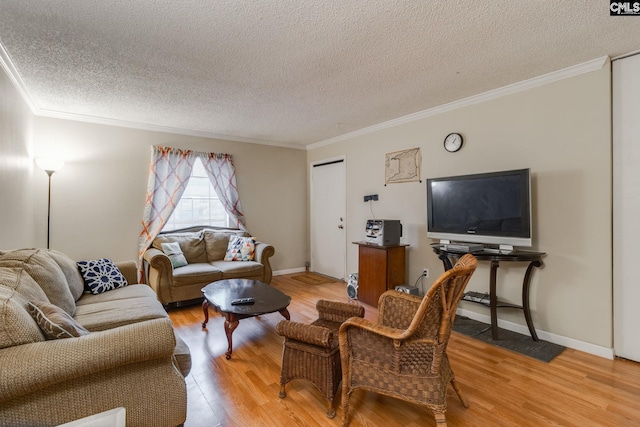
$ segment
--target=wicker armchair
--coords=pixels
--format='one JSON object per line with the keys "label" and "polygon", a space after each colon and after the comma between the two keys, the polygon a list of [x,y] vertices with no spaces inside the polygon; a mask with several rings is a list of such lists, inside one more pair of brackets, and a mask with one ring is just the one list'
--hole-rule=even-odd
{"label": "wicker armchair", "polygon": [[364,319],[350,319],[340,327],[339,338],[343,376],[342,382],[343,426],[349,425],[349,399],[355,389],[364,389],[426,406],[432,411],[439,426],[446,426],[445,414],[447,386],[450,382],[465,408],[468,405],[455,381],[454,374],[449,364],[446,350],[458,303],[469,280],[477,266],[477,260],[471,255],[464,255],[453,268],[442,274],[433,284],[423,299],[415,296],[394,291],[388,291],[382,294],[379,301],[379,318],[377,324]]}
{"label": "wicker armchair", "polygon": [[280,322],[277,326],[277,332],[284,337],[282,365],[279,397],[286,397],[285,385],[293,379],[305,379],[311,381],[324,395],[328,402],[327,417],[331,418],[335,417],[334,399],[342,377],[338,340],[338,331],[341,324],[351,317],[364,317],[364,310],[362,306],[333,301],[319,300],[315,306],[320,317],[309,325],[286,320]]}

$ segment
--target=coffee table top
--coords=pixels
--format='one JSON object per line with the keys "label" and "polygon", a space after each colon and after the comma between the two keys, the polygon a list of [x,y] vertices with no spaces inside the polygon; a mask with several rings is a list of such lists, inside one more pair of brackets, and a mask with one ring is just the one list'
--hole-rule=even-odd
{"label": "coffee table top", "polygon": [[[203,295],[209,303],[215,307],[218,311],[226,313],[231,313],[247,317],[270,313],[284,309],[290,304],[291,298],[276,288],[256,280],[238,279],[228,279],[214,282],[202,288]],[[246,297],[251,297],[255,300],[254,304],[240,305],[232,305],[231,301],[236,299]]]}

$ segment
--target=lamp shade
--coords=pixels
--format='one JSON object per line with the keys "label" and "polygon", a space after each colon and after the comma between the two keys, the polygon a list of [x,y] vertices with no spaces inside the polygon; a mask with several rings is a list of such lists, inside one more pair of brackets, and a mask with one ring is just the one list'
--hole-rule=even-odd
{"label": "lamp shade", "polygon": [[64,165],[64,161],[58,159],[40,158],[35,159],[37,165],[42,169],[49,172],[54,172],[60,170]]}

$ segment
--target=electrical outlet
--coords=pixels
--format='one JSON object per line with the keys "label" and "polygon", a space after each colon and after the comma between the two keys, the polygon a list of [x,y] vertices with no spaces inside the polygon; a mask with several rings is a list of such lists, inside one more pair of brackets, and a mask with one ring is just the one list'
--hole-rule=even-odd
{"label": "electrical outlet", "polygon": [[424,268],[423,271],[422,276],[428,278],[429,278],[429,270],[428,268]]}

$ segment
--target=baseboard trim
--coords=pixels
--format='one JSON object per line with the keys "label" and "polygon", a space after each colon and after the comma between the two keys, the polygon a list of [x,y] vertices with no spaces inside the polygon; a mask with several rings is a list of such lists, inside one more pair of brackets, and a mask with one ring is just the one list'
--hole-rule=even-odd
{"label": "baseboard trim", "polygon": [[275,271],[271,274],[274,276],[277,276],[289,274],[299,273],[307,271],[305,267],[301,267],[297,268]]}
{"label": "baseboard trim", "polygon": [[[536,328],[537,335],[541,339],[556,344],[608,359],[614,360],[614,352],[613,348],[609,348],[596,345],[582,341],[541,330]],[[498,319],[498,326],[503,329],[522,334],[529,335],[529,331],[527,326],[504,320]],[[457,308],[457,314],[483,323],[490,324],[490,316],[459,308]]]}

